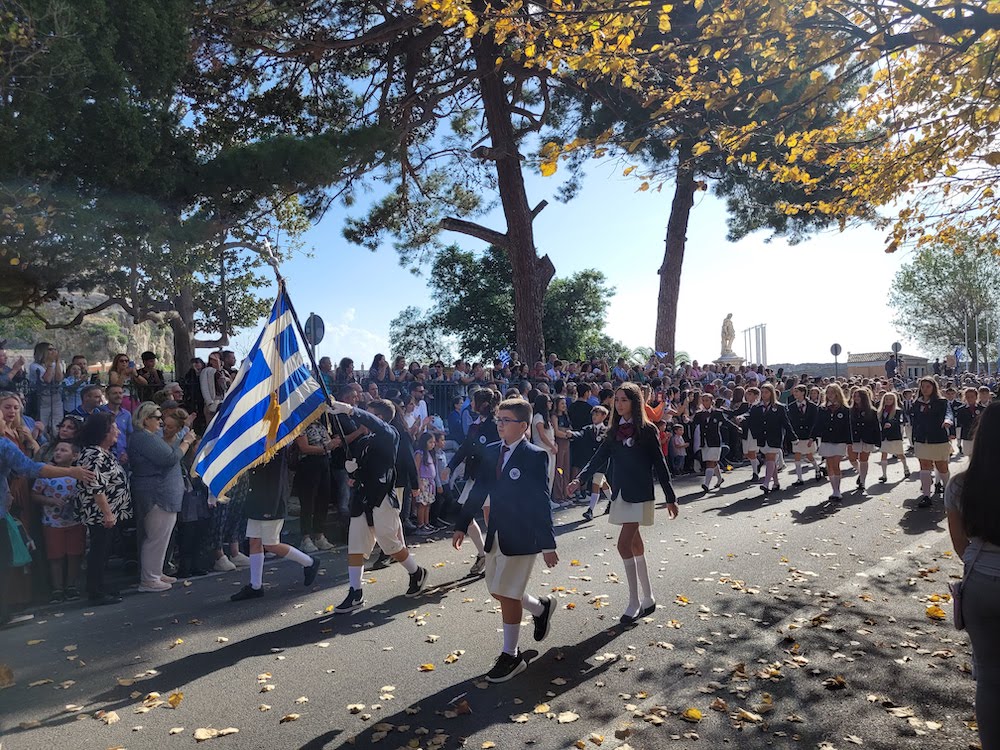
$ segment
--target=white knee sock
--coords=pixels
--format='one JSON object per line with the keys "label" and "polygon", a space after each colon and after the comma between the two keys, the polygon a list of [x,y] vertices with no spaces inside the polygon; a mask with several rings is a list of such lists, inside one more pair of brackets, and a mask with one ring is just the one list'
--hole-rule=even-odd
{"label": "white knee sock", "polygon": [[814,455],[810,460],[812,464],[813,470],[817,472],[820,471],[820,467]]}
{"label": "white knee sock", "polygon": [[753,473],[756,474],[758,473],[759,464],[758,459],[755,457],[750,460]]}
{"label": "white knee sock", "polygon": [[859,477],[863,485],[867,476],[869,466],[869,462],[865,461],[861,461],[859,464]]}
{"label": "white knee sock", "polygon": [[928,496],[930,495],[932,482],[931,477],[931,471],[922,469],[920,473],[921,491],[923,495]]}
{"label": "white knee sock", "polygon": [[416,572],[419,567],[412,554],[408,554],[406,558],[400,563],[407,572],[407,573],[412,574]]}
{"label": "white knee sock", "polygon": [[348,566],[349,578],[349,584],[351,588],[358,590],[362,587],[362,582],[363,566]]}
{"label": "white knee sock", "polygon": [[798,481],[802,481],[802,464],[801,460],[795,460],[795,467],[797,479]]}
{"label": "white knee sock", "polygon": [[533,616],[540,616],[544,611],[544,607],[538,599],[529,594],[524,594],[522,597],[522,607]]}
{"label": "white knee sock", "polygon": [[297,563],[304,567],[310,567],[313,563],[313,558],[295,547],[290,546],[288,551],[284,557],[287,559]]}
{"label": "white knee sock", "polygon": [[881,469],[883,478],[887,475],[887,470],[888,460],[883,458],[880,462]]}
{"label": "white knee sock", "polygon": [[764,486],[767,487],[773,482],[777,482],[776,473],[776,466],[775,461],[771,460],[766,462],[765,469],[765,475]]}
{"label": "white knee sock", "polygon": [[841,475],[836,475],[830,474],[829,480],[830,478],[831,487],[833,491],[832,494],[839,497],[841,493],[840,492],[840,487]]}
{"label": "white knee sock", "polygon": [[715,468],[714,467],[714,471],[715,477],[719,480],[723,479],[722,478],[722,473],[720,468],[717,464]]}
{"label": "white knee sock", "polygon": [[520,629],[520,623],[511,624],[503,623],[503,646],[502,651],[515,657],[518,652],[518,644]]}
{"label": "white knee sock", "polygon": [[714,470],[710,468],[705,468],[704,479],[703,485],[709,486],[712,478],[714,475]]}
{"label": "white knee sock", "polygon": [[624,558],[623,562],[625,570],[627,584],[629,589],[629,597],[625,612],[629,616],[634,616],[640,611],[640,605],[638,593],[637,568],[635,558]]}
{"label": "white knee sock", "polygon": [[905,455],[901,455],[897,457],[901,460],[904,473],[909,471]]}
{"label": "white knee sock", "polygon": [[939,471],[939,479],[944,487],[947,485],[950,475],[950,473],[946,471],[942,475]]}
{"label": "white knee sock", "polygon": [[594,511],[598,502],[599,502],[600,494],[599,492],[591,492],[589,499],[589,509],[592,513]]}
{"label": "white knee sock", "polygon": [[262,588],[262,583],[264,560],[265,556],[263,552],[258,553],[252,553],[249,555],[250,561],[250,584],[253,589],[258,590]]}
{"label": "white knee sock", "polygon": [[474,519],[470,524],[467,530],[467,535],[476,547],[477,554],[480,558],[485,555],[484,544],[484,539],[482,531],[477,522]]}
{"label": "white knee sock", "polygon": [[654,602],[653,599],[647,564],[644,555],[634,556],[633,561],[635,565],[639,590],[641,594],[641,602],[644,608]]}

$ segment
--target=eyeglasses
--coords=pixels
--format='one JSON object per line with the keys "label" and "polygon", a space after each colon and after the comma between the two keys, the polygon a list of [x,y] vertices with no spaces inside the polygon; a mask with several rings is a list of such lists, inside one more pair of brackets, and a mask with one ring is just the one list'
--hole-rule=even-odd
{"label": "eyeglasses", "polygon": [[504,417],[499,417],[496,421],[501,424],[509,424],[526,423],[526,420],[517,419]]}
{"label": "eyeglasses", "polygon": [[147,418],[152,419],[163,420],[163,418],[162,414],[153,414]]}

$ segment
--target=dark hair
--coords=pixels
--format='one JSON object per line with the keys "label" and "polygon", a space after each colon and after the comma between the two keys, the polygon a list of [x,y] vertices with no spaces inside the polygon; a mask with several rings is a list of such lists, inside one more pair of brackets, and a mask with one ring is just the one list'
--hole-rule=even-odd
{"label": "dark hair", "polygon": [[487,387],[476,392],[473,397],[473,410],[478,413],[481,412],[483,405],[489,405],[492,414],[494,401],[494,392]]}
{"label": "dark hair", "polygon": [[417,442],[416,450],[421,451],[424,464],[433,464],[435,461],[433,453],[427,446],[429,437],[431,444],[436,440],[436,436],[432,433],[428,431],[421,434]]}
{"label": "dark hair", "polygon": [[[632,405],[632,411],[631,418],[636,427],[637,433],[649,424],[644,407],[644,400],[641,389],[635,383],[627,382],[619,386],[616,392],[621,391],[625,393]],[[616,408],[612,413],[612,418],[610,427],[612,436],[617,436],[617,430],[621,417]]]}
{"label": "dark hair", "polygon": [[368,404],[368,411],[369,411],[387,423],[394,424],[398,411],[394,403],[386,399],[376,399]]}
{"label": "dark hair", "polygon": [[521,422],[530,423],[532,416],[532,408],[528,401],[520,398],[509,398],[499,402],[498,411],[508,411],[514,414]]}
{"label": "dark hair", "polygon": [[90,393],[96,392],[103,392],[104,388],[100,385],[96,384],[90,384],[81,389],[80,394],[81,398],[85,396]]}
{"label": "dark hair", "polygon": [[996,456],[1000,448],[1000,402],[992,402],[984,411],[980,417],[975,436],[975,447],[967,470],[964,474],[961,493],[961,511],[965,533],[970,537],[979,537],[992,544],[1000,544],[1000,505],[997,501],[999,492],[995,464]]}
{"label": "dark hair", "polygon": [[83,447],[100,445],[106,438],[115,422],[115,415],[109,412],[96,411],[87,417],[78,431],[76,438],[78,444]]}
{"label": "dark hair", "polygon": [[140,356],[141,361],[146,361],[157,358],[155,353],[151,351],[144,351]]}
{"label": "dark hair", "polygon": [[546,425],[548,425],[549,419],[549,408],[550,400],[548,395],[540,393],[534,398],[533,405],[534,413],[541,415]]}

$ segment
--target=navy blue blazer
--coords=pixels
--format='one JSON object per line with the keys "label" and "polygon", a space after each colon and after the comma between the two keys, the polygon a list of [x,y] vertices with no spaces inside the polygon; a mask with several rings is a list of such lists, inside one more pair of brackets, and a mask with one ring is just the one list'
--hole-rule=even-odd
{"label": "navy blue blazer", "polygon": [[639,503],[654,500],[653,478],[655,474],[668,503],[676,503],[676,496],[670,482],[669,472],[659,443],[658,430],[653,424],[647,424],[644,429],[638,430],[632,438],[626,441],[617,440],[613,431],[609,430],[593,456],[577,477],[581,486],[587,487],[596,471],[610,461],[610,474],[609,479],[612,489],[612,498],[620,496],[624,502]]}
{"label": "navy blue blazer", "polygon": [[485,546],[486,551],[491,551],[495,537],[501,552],[507,556],[532,554],[556,549],[552,520],[548,482],[548,452],[522,439],[515,447],[498,479],[496,473],[502,442],[490,443],[483,451],[473,487],[454,529],[464,532],[484,504],[486,497],[490,496],[490,511]]}
{"label": "navy blue blazer", "polygon": [[352,456],[359,465],[353,477],[357,485],[351,499],[351,517],[368,516],[369,525],[373,525],[371,518],[372,510],[388,497],[392,506],[397,509],[400,503],[395,494],[397,453],[399,446],[399,435],[396,429],[373,414],[355,407],[351,415],[358,424],[368,428],[369,434],[359,439],[351,446]]}

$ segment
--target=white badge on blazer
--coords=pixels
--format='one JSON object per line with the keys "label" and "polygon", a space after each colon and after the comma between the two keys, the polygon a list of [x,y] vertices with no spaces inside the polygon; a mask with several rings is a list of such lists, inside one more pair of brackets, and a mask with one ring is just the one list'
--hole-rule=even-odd
{"label": "white badge on blazer", "polygon": [[520,470],[515,467],[510,470],[509,475],[512,480],[517,480],[520,478],[521,474]]}
{"label": "white badge on blazer", "polygon": [[632,437],[628,437],[624,442],[624,444],[628,447],[633,447],[634,445],[634,438]]}
{"label": "white badge on blazer", "polygon": [[482,444],[486,444],[487,440],[485,435],[483,435],[479,437],[479,442]]}
{"label": "white badge on blazer", "polygon": [[838,419],[843,419],[844,415],[842,412],[837,414]]}

